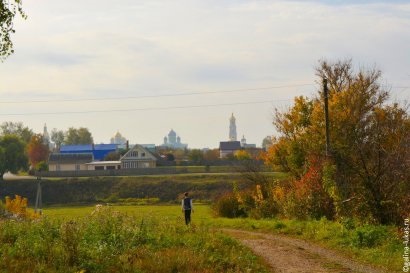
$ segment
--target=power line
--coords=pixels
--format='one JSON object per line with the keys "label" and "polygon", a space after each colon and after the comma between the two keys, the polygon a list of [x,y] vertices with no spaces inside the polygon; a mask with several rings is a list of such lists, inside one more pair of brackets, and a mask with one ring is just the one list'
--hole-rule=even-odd
{"label": "power line", "polygon": [[201,92],[191,92],[176,94],[149,95],[139,96],[114,97],[96,98],[69,99],[65,99],[33,100],[4,101],[0,100],[0,104],[7,104],[28,103],[40,103],[63,102],[69,102],[92,101],[116,100],[137,99],[147,98],[170,97],[186,96],[195,95],[219,94],[226,93],[242,92],[255,91],[262,91],[272,89],[287,88],[294,87],[311,86],[316,84],[309,84],[299,84],[289,85],[275,86],[255,88],[240,89],[226,90],[213,91]]}
{"label": "power line", "polygon": [[[126,109],[101,110],[77,111],[55,112],[43,112],[35,113],[37,112],[29,113],[20,113],[0,114],[0,116],[11,116],[34,115],[55,115],[78,114],[101,113],[125,112],[139,111],[158,110],[180,109],[197,108],[208,107],[227,106],[238,105],[257,104],[272,103],[272,100],[267,100],[265,101],[244,102],[234,103],[211,104],[203,105],[177,106],[163,107],[136,108]],[[285,100],[274,100],[277,101],[290,101],[287,99]]]}

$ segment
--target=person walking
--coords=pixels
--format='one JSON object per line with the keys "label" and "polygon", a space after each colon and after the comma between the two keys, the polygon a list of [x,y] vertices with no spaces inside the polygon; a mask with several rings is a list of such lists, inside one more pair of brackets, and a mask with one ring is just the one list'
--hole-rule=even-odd
{"label": "person walking", "polygon": [[184,195],[184,197],[181,203],[182,212],[184,213],[185,217],[185,221],[186,225],[190,224],[191,220],[191,212],[194,212],[192,201],[193,200],[189,197],[188,196],[188,192],[185,192]]}

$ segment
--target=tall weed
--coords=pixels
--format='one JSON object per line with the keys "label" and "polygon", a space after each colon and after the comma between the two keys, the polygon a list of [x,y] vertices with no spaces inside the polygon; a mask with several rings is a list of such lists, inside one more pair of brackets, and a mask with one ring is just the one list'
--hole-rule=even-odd
{"label": "tall weed", "polygon": [[206,224],[186,226],[180,218],[142,215],[129,215],[125,213],[120,213],[108,207],[101,207],[88,216],[67,220],[50,219],[46,217],[35,221],[21,221],[7,220],[0,222],[0,272],[141,272],[149,273],[170,272],[236,272],[268,272],[258,259],[248,250],[220,233],[212,231]]}

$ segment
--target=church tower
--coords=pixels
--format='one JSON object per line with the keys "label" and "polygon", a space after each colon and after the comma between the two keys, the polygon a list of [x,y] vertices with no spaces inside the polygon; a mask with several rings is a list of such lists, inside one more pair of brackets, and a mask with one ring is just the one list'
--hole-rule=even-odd
{"label": "church tower", "polygon": [[50,149],[48,150],[52,150],[54,148],[54,144],[51,141],[51,140],[50,136],[48,132],[47,126],[45,123],[43,129],[43,135],[42,133],[43,139],[43,144],[47,146]]}
{"label": "church tower", "polygon": [[237,141],[236,123],[236,120],[233,114],[233,112],[230,119],[229,134],[229,141]]}
{"label": "church tower", "polygon": [[50,137],[47,129],[47,125],[45,124],[44,123],[43,132],[43,141],[45,145],[49,145],[50,143]]}

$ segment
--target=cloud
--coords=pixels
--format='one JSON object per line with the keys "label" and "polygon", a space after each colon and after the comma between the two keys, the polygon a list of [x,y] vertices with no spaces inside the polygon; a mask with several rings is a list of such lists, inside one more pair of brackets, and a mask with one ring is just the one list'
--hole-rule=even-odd
{"label": "cloud", "polygon": [[[410,30],[410,6],[407,1],[296,1],[178,0],[174,1],[156,0],[149,1],[135,0],[116,1],[92,0],[59,2],[48,0],[23,3],[29,18],[16,24],[17,33],[13,36],[17,52],[0,66],[0,98],[11,97],[31,99],[44,98],[77,98],[175,94],[187,92],[226,90],[283,85],[295,83],[315,83],[314,67],[320,58],[333,60],[351,58],[355,64],[367,67],[376,64],[384,73],[386,81],[394,85],[408,85]],[[227,119],[233,110],[245,127],[241,129],[249,141],[260,143],[261,139],[273,131],[270,120],[272,105],[250,105],[214,108],[122,113],[105,113],[82,116],[44,117],[55,123],[49,126],[63,128],[77,124],[94,127],[96,139],[101,141],[119,130],[131,138],[160,141],[169,129],[174,127],[190,145],[207,142],[213,147],[221,136],[217,133],[210,134],[199,124],[213,124],[211,129],[224,135]],[[272,99],[277,105],[290,104],[281,99],[292,99],[295,95],[314,93],[316,86],[303,88],[292,88],[262,92],[201,96],[114,101],[99,103],[90,102],[13,106],[2,105],[2,112],[38,111],[39,106],[51,111],[68,111],[72,109],[108,109],[192,105],[200,103],[209,104],[224,101],[236,102]],[[25,117],[27,123],[37,124],[37,119]],[[255,125],[254,116],[263,120]],[[129,124],[138,124],[138,130]],[[38,123],[41,129],[44,120]],[[192,133],[189,128],[198,128]]]}

